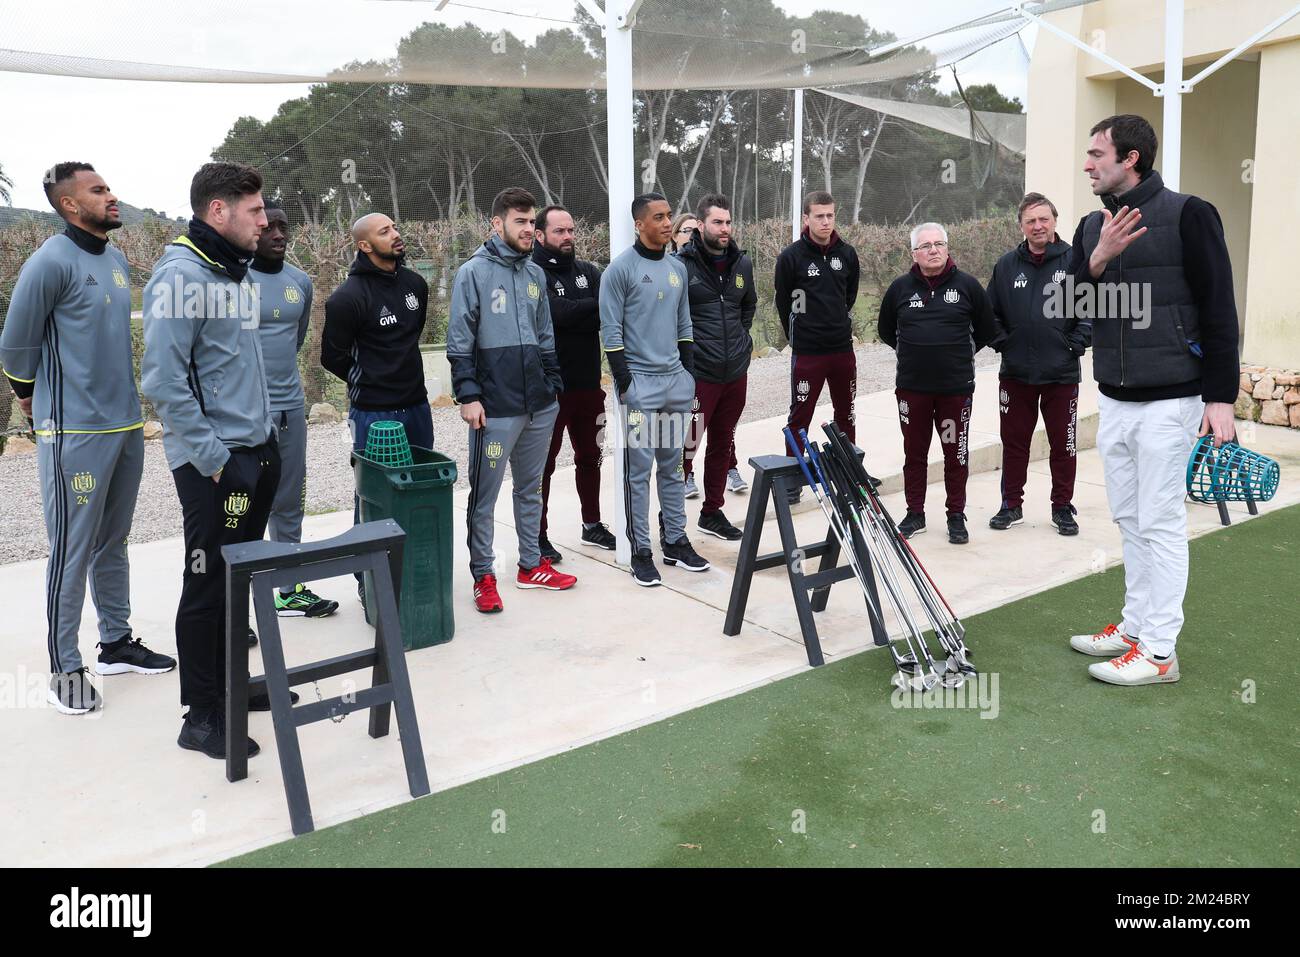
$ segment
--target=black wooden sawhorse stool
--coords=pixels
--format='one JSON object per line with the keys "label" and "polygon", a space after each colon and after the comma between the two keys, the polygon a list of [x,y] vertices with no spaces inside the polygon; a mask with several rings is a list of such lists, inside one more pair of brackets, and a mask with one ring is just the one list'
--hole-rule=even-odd
{"label": "black wooden sawhorse stool", "polygon": [[[815,667],[825,663],[813,614],[826,608],[833,583],[855,578],[851,565],[838,566],[841,545],[829,525],[824,540],[805,546],[797,544],[789,500],[790,490],[805,486],[804,478],[796,459],[786,456],[767,455],[750,458],[749,463],[756,471],[723,632],[727,636],[739,635],[754,573],[779,566],[786,566],[809,664]],[[763,555],[757,553],[769,499],[773,504],[783,550]],[[864,569],[872,596],[879,608],[874,575],[868,561]],[[872,620],[873,638],[877,644],[885,644],[888,638]],[[821,559],[816,572],[806,573],[803,564],[815,558]]]}
{"label": "black wooden sawhorse stool", "polygon": [[[298,726],[370,709],[369,734],[373,739],[388,735],[391,709],[395,706],[410,794],[416,798],[430,792],[400,631],[398,604],[405,534],[392,519],[361,524],[330,540],[304,544],[253,542],[225,546],[221,551],[226,563],[227,779],[232,782],[247,778],[247,703],[250,692],[268,692],[285,790],[295,836],[314,829],[297,731]],[[376,625],[374,647],[287,669],[274,603],[274,589],[363,571],[373,572]],[[290,703],[290,687],[365,669],[373,668],[371,688],[295,707]],[[249,678],[247,630],[251,585],[266,675]]]}

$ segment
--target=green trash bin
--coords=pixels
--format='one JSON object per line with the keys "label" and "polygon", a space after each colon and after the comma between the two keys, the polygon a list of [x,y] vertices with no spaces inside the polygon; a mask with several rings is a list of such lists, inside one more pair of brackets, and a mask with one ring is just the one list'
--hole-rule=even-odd
{"label": "green trash bin", "polygon": [[[352,461],[362,523],[393,518],[406,534],[402,571],[399,614],[404,648],[411,650],[447,642],[455,635],[452,601],[452,494],[457,475],[456,465],[450,458],[437,452],[411,446],[412,465],[382,465],[354,451]],[[372,598],[374,590],[371,572],[365,573],[366,621],[373,624]]]}

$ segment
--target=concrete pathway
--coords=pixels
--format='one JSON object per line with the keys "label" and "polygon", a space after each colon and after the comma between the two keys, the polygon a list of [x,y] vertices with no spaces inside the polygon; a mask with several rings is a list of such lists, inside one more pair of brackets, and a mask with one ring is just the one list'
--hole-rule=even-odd
{"label": "concrete pathway", "polygon": [[[637,589],[608,553],[582,547],[571,472],[554,478],[550,533],[580,583],[567,594],[517,590],[507,584],[517,556],[507,494],[498,509],[498,569],[506,580],[503,615],[481,616],[473,611],[463,538],[465,494],[455,496],[455,640],[407,655],[430,777],[438,790],[544,757],[800,672],[807,666],[785,575],[775,569],[756,576],[743,631],[733,639],[720,634],[737,547],[696,532],[691,539],[715,567],[700,575],[664,567],[664,588]],[[291,836],[269,714],[252,715],[251,732],[263,747],[244,782],[226,783],[223,764],[175,746],[180,720],[176,675],[100,678],[107,706],[94,716],[64,717],[45,705],[43,561],[0,567],[6,613],[0,624],[0,807],[0,865],[204,865]],[[1049,523],[1047,462],[1031,464],[1025,524],[1002,534],[986,529],[1000,502],[996,439],[996,377],[981,374],[975,399],[972,459],[978,469],[969,483],[970,545],[950,546],[941,532],[942,487],[929,488],[934,530],[914,540],[923,560],[962,618],[1119,563],[1119,536],[1107,513],[1100,461],[1094,450],[1080,453],[1077,501],[1082,534],[1062,539]],[[408,800],[396,731],[386,740],[369,739],[363,713],[301,729],[301,743],[316,824],[320,828]],[[179,592],[182,543],[173,539],[132,547],[134,626],[152,647],[174,654],[173,618]],[[339,614],[325,621],[282,620],[291,665],[363,647],[372,639],[350,580],[319,583],[319,592],[342,602]],[[858,399],[859,435],[872,471],[900,490],[901,444],[890,393]],[[836,586],[818,623],[829,662],[871,647],[861,598],[852,582]],[[1300,464],[1300,433],[1256,426],[1243,437],[1249,446],[1280,460],[1288,477]],[[742,427],[737,440],[740,459],[775,451],[781,421],[767,420]],[[336,513],[307,519],[306,537],[323,539],[346,529],[351,515]],[[1215,509],[1189,504],[1189,528],[1196,536],[1219,527]],[[816,541],[825,531],[817,510],[795,517],[801,541]],[[1265,512],[1300,501],[1300,483],[1288,480]],[[93,663],[94,617],[89,603],[83,621],[83,654]],[[890,663],[880,655],[879,682],[862,691],[887,695]],[[736,522],[745,515],[746,495],[728,495],[727,511]],[[606,517],[617,507],[609,469],[601,500]],[[1086,424],[1096,406],[1095,392],[1085,388],[1080,415]],[[1105,622],[1070,621],[1063,608],[1062,635]],[[342,693],[342,677],[321,683],[322,696]],[[895,490],[885,503],[901,519],[901,495]],[[776,525],[767,523],[764,548],[776,548]],[[1094,424],[1080,427],[1081,447],[1089,446]],[[310,701],[317,693],[311,685],[297,689]],[[700,500],[688,503],[692,528]],[[1248,518],[1238,505],[1233,521]],[[978,652],[980,635],[967,635]]]}

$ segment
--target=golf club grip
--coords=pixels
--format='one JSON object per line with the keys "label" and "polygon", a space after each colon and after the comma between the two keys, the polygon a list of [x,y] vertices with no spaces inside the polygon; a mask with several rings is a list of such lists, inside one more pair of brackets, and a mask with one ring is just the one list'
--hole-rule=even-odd
{"label": "golf club grip", "polygon": [[814,485],[813,477],[808,467],[804,456],[799,449],[794,434],[788,425],[783,430],[788,445],[791,451],[791,455],[796,459],[805,477],[806,483],[810,486]]}
{"label": "golf club grip", "polygon": [[828,496],[832,494],[820,463],[820,456],[814,444],[809,441],[806,430],[801,429],[799,435],[803,443],[819,484]]}

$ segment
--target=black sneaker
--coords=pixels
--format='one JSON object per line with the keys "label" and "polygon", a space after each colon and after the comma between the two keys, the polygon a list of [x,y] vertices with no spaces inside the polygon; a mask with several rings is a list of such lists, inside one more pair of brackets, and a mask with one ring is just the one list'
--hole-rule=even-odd
{"label": "black sneaker", "polygon": [[697,554],[694,550],[686,536],[682,536],[677,542],[664,546],[663,557],[665,564],[676,565],[693,572],[701,572],[710,569],[709,562]]}
{"label": "black sneaker", "polygon": [[634,553],[631,559],[631,572],[637,584],[646,587],[652,587],[660,585],[662,580],[658,569],[655,565],[650,549],[642,549]]}
{"label": "black sneaker", "polygon": [[966,544],[970,540],[966,526],[966,519],[964,513],[950,513],[947,518],[948,537],[951,544]]}
{"label": "black sneaker", "polygon": [[583,544],[590,545],[608,550],[615,550],[617,546],[616,538],[603,523],[598,522],[588,526],[584,525],[581,534],[580,539]]}
{"label": "black sneaker", "polygon": [[[261,692],[256,694],[250,694],[248,700],[248,710],[251,712],[264,712],[272,710],[268,692]],[[299,700],[299,695],[290,689],[290,695],[291,705],[296,705]]]}
{"label": "black sneaker", "polygon": [[540,535],[538,542],[540,554],[542,559],[549,559],[554,564],[559,564],[562,560],[562,555],[551,543],[546,535]]}
{"label": "black sneaker", "polygon": [[743,536],[743,532],[732,524],[721,511],[700,514],[697,524],[701,531],[727,541],[739,541]]}
{"label": "black sneaker", "polygon": [[1079,527],[1073,516],[1078,513],[1072,505],[1053,508],[1051,521],[1057,526],[1059,534],[1066,536],[1072,536],[1079,534]]}
{"label": "black sneaker", "polygon": [[989,520],[989,527],[996,530],[1006,530],[1012,525],[1021,523],[1023,519],[1023,511],[1021,507],[1003,507],[996,515]]}
{"label": "black sneaker", "polygon": [[908,511],[897,529],[904,539],[909,539],[917,534],[923,533],[926,528],[926,519],[923,513]]}
{"label": "black sneaker", "polygon": [[100,652],[96,666],[97,673],[101,675],[113,675],[131,672],[150,675],[163,674],[175,668],[177,663],[174,658],[150,650],[138,639],[129,635],[117,642],[99,645]]}
{"label": "black sneaker", "polygon": [[[183,726],[177,740],[178,745],[184,749],[199,751],[215,759],[226,759],[226,732],[224,711],[217,709],[204,713],[198,713],[193,709],[184,716]],[[247,756],[251,757],[260,753],[260,746],[250,736],[247,740]]]}
{"label": "black sneaker", "polygon": [[251,648],[258,646],[258,637],[254,630],[250,627],[248,630],[248,647]]}
{"label": "black sneaker", "polygon": [[797,504],[801,501],[803,488],[801,484],[790,489],[787,498],[788,504],[792,506]]}

